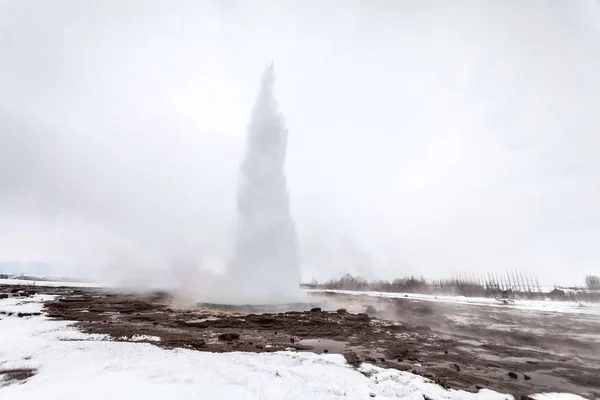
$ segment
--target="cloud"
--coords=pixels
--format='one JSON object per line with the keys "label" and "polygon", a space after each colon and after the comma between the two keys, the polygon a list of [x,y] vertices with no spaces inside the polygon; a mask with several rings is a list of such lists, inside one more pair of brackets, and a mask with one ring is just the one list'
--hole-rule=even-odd
{"label": "cloud", "polygon": [[335,276],[347,271],[385,278],[413,273],[436,276],[456,273],[519,268],[551,282],[575,280],[598,269],[600,228],[600,137],[597,132],[600,83],[600,8],[594,1],[464,2],[324,2],[309,7],[271,0],[252,7],[242,2],[93,2],[61,1],[32,8],[13,0],[2,0],[0,10],[0,260],[52,262],[70,267],[72,273],[95,272],[119,255],[147,270],[166,269],[178,254],[192,252],[203,266],[218,271],[230,256],[235,222],[235,191],[245,132],[263,66],[274,59],[278,78],[276,92],[290,132],[287,167],[293,212],[300,234],[305,278]]}

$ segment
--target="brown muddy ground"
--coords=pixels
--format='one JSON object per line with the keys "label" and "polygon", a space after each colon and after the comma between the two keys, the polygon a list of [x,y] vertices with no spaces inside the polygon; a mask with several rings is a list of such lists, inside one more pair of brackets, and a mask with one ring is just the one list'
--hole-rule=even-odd
{"label": "brown muddy ground", "polygon": [[0,295],[25,296],[33,292],[58,295],[58,300],[45,304],[49,317],[75,321],[83,332],[107,334],[118,340],[128,340],[135,335],[159,337],[160,341],[148,341],[164,348],[185,348],[215,352],[243,351],[250,352],[269,352],[285,350],[340,353],[354,366],[367,362],[383,367],[409,371],[422,375],[447,387],[475,391],[483,387],[517,396],[554,391],[576,393],[588,398],[600,398],[600,322],[597,316],[535,312],[496,307],[418,301],[410,298],[390,299],[327,293],[313,294],[315,302],[322,303],[323,310],[282,312],[278,313],[238,312],[198,307],[178,307],[169,293],[118,293],[97,289],[51,288],[47,287],[21,288],[0,285]]}

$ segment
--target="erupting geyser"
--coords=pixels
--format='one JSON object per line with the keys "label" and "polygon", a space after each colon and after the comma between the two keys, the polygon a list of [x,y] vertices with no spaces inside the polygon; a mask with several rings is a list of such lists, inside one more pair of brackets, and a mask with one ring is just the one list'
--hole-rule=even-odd
{"label": "erupting geyser", "polygon": [[234,290],[238,301],[255,303],[268,303],[294,301],[299,298],[300,271],[299,266],[296,229],[291,216],[289,200],[284,169],[288,133],[273,93],[274,81],[274,67],[271,63],[264,72],[259,93],[248,128],[246,153],[241,168],[237,202],[238,222],[236,239],[233,256],[228,267],[227,280],[230,286],[227,291]]}

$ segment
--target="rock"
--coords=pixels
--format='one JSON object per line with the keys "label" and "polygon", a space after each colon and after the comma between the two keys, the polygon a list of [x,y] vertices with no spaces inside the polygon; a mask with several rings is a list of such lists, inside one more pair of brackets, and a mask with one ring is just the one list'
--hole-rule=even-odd
{"label": "rock", "polygon": [[276,319],[268,316],[252,314],[247,314],[244,319],[249,322],[260,324],[271,324],[276,322]]}
{"label": "rock", "polygon": [[407,298],[410,296],[406,295],[403,297]]}
{"label": "rock", "polygon": [[349,315],[347,318],[348,321],[367,322],[371,321],[370,320],[370,318],[367,314],[361,313],[354,315]]}
{"label": "rock", "polygon": [[330,351],[328,349],[324,349],[323,351],[324,353],[328,353]]}
{"label": "rock", "polygon": [[385,362],[385,358],[381,357],[379,360],[382,362]]}
{"label": "rock", "polygon": [[532,379],[531,376],[527,375],[528,374],[523,374],[525,380],[530,380]]}
{"label": "rock", "polygon": [[352,366],[356,368],[357,367],[361,364],[361,361],[357,354],[353,352],[348,352],[343,354],[344,358],[345,358],[347,363]]}
{"label": "rock", "polygon": [[369,395],[371,395],[369,396],[373,398],[376,397],[376,394],[371,392]]}
{"label": "rock", "polygon": [[531,360],[527,360],[526,363],[535,365],[538,364],[540,363],[537,361]]}
{"label": "rock", "polygon": [[516,373],[512,371],[508,373],[508,376],[512,378],[513,379],[518,379],[518,377],[517,373]]}
{"label": "rock", "polygon": [[445,349],[444,354],[448,354],[448,350],[446,350]]}
{"label": "rock", "polygon": [[310,312],[320,312],[323,310],[319,307],[315,307],[311,309]]}
{"label": "rock", "polygon": [[218,339],[220,341],[229,341],[238,340],[240,337],[241,336],[237,333],[226,333],[218,335]]}
{"label": "rock", "polygon": [[478,390],[482,390],[484,387],[480,385],[475,385],[475,388]]}
{"label": "rock", "polygon": [[457,364],[453,364],[453,366],[456,370],[460,372],[461,371],[461,367]]}
{"label": "rock", "polygon": [[368,305],[366,309],[366,314],[371,315],[373,315],[377,313],[377,310],[372,305]]}
{"label": "rock", "polygon": [[292,337],[291,339],[290,337],[290,342],[293,343],[295,343],[295,339]]}
{"label": "rock", "polygon": [[343,308],[341,308],[337,310],[338,315],[339,314],[343,314],[347,313],[347,310]]}
{"label": "rock", "polygon": [[0,299],[6,299],[10,296],[8,294],[2,293],[0,295]]}

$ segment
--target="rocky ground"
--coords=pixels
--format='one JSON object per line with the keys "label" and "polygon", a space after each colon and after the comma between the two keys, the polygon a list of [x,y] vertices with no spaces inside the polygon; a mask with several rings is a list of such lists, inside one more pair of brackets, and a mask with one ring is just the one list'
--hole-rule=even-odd
{"label": "rocky ground", "polygon": [[[600,398],[600,324],[599,318],[565,313],[559,315],[494,307],[419,301],[409,298],[389,299],[321,293],[313,294],[315,302],[323,305],[312,310],[271,313],[261,313],[257,310],[238,311],[216,307],[178,307],[169,293],[118,293],[100,289],[0,286],[0,296],[26,297],[35,293],[58,295],[57,300],[46,303],[46,311],[51,318],[74,321],[83,332],[108,334],[115,340],[145,341],[166,348],[188,348],[201,351],[222,352],[238,351],[253,352],[268,352],[284,350],[341,353],[353,367],[365,361],[383,367],[411,371],[429,378],[446,387],[475,391],[481,388],[487,388],[521,397],[534,393],[553,391],[577,393],[589,398]],[[26,374],[28,371],[11,371],[12,374]]]}

